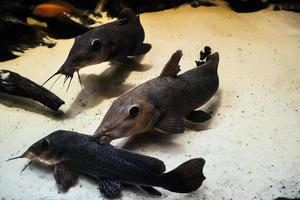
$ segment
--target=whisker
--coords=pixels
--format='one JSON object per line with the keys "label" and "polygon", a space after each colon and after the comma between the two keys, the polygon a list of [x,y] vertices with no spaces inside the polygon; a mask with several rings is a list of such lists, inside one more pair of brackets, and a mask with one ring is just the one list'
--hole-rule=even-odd
{"label": "whisker", "polygon": [[69,77],[70,76],[66,75],[63,83],[63,88],[65,85],[65,84]]}
{"label": "whisker", "polygon": [[23,158],[23,155],[15,157],[14,157],[7,160],[5,161],[10,161],[16,159]]}
{"label": "whisker", "polygon": [[55,73],[46,80],[41,86],[43,86],[51,79],[55,76],[59,74],[61,72],[59,71],[58,71]]}
{"label": "whisker", "polygon": [[82,93],[84,93],[83,86],[79,72],[80,71],[77,71],[78,79],[81,86]]}
{"label": "whisker", "polygon": [[51,86],[50,89],[51,90],[54,85],[62,75],[61,73],[60,75],[54,82]]}
{"label": "whisker", "polygon": [[29,161],[21,171],[20,174],[33,162],[31,161]]}
{"label": "whisker", "polygon": [[66,92],[68,92],[71,82],[73,78],[73,76],[71,76],[68,86]]}

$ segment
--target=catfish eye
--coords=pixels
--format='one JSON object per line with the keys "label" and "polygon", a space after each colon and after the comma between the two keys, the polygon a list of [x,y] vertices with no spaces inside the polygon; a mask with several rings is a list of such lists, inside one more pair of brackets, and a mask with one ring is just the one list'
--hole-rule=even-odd
{"label": "catfish eye", "polygon": [[97,50],[100,49],[101,45],[101,41],[98,39],[94,39],[93,41],[92,39],[91,45],[92,43],[92,48],[93,50]]}
{"label": "catfish eye", "polygon": [[139,108],[137,105],[134,105],[130,107],[128,111],[130,116],[133,117],[137,116],[139,112],[140,109]]}
{"label": "catfish eye", "polygon": [[47,148],[49,146],[49,142],[48,139],[44,139],[42,142],[42,146],[45,148]]}

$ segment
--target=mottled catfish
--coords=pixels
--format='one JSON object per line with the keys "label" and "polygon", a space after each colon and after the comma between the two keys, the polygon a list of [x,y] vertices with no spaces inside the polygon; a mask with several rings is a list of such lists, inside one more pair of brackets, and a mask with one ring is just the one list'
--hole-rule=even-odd
{"label": "mottled catfish", "polygon": [[108,143],[100,141],[94,137],[74,132],[60,130],[49,135],[33,144],[23,155],[8,160],[19,158],[27,158],[31,160],[37,160],[45,164],[54,166],[54,177],[57,183],[65,190],[66,190],[77,182],[78,173],[80,173],[96,178],[101,192],[108,197],[115,197],[119,196],[122,189],[122,183],[138,186],[145,191],[154,195],[160,195],[162,194],[151,186],[161,187],[170,191],[180,193],[187,193],[198,189],[202,184],[205,179],[203,171],[205,160],[201,158],[197,158],[189,160],[170,172],[165,173],[165,166],[162,160],[151,157],[138,154],[124,150],[118,149]]}
{"label": "mottled catfish", "polygon": [[205,122],[211,118],[210,114],[204,111],[196,109],[204,104],[214,95],[218,88],[219,82],[217,71],[219,60],[219,54],[215,53],[207,56],[205,63],[180,75],[177,75],[180,70],[179,62],[182,56],[182,51],[178,49],[172,56],[165,66],[163,70],[159,76],[136,87],[116,99],[113,103],[104,117],[100,125],[94,135],[100,138],[104,138],[108,141],[119,138],[137,134],[155,129],[156,130],[163,133],[173,133],[175,134],[184,132],[186,125],[194,125]]}
{"label": "mottled catfish", "polygon": [[115,61],[121,63],[132,64],[133,61],[126,56],[131,56],[142,55],[146,53],[151,49],[151,45],[147,43],[143,43],[145,35],[144,30],[141,24],[140,19],[130,8],[124,8],[120,13],[118,19],[115,21],[101,25],[75,38],[75,41],[66,60],[59,70],[47,80],[44,84],[54,76],[60,74],[66,76],[65,81],[70,77],[70,83],[73,76],[74,72],[78,72],[81,68],[91,65],[101,63],[107,61]]}

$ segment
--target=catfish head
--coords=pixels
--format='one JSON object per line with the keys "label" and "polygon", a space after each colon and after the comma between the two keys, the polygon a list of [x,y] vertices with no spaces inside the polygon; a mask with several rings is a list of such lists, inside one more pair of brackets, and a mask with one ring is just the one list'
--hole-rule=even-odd
{"label": "catfish head", "polygon": [[55,73],[43,83],[43,85],[55,76],[58,75],[65,75],[65,79],[64,84],[70,78],[69,86],[70,84],[74,73],[77,72],[80,81],[81,83],[80,77],[78,72],[80,69],[90,65],[101,63],[107,61],[112,54],[114,47],[112,43],[104,39],[102,39],[100,35],[94,32],[98,30],[92,30],[85,33],[80,36],[76,37],[73,45],[68,55],[66,60],[56,73]]}
{"label": "catfish head", "polygon": [[66,160],[65,153],[67,153],[68,149],[72,149],[71,146],[74,145],[76,146],[76,141],[73,141],[72,137],[72,133],[70,133],[66,131],[61,131],[61,130],[52,133],[36,142],[32,145],[20,156],[9,159],[10,160],[16,159],[19,158],[26,158],[30,160],[31,161],[36,160],[44,164],[49,165],[55,165],[60,163]]}
{"label": "catfish head", "polygon": [[125,94],[114,101],[94,134],[95,137],[103,139],[109,142],[114,139],[125,137],[137,134],[151,130],[157,122],[159,118],[160,114],[159,109],[157,108],[143,97],[139,96],[139,98],[132,98],[136,95],[127,95]]}

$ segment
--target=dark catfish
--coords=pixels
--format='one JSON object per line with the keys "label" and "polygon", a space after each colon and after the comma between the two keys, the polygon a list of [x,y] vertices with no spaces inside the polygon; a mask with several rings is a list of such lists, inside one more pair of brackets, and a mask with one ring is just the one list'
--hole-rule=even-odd
{"label": "dark catfish", "polygon": [[82,68],[91,65],[101,63],[107,61],[115,61],[121,63],[129,64],[133,62],[128,56],[132,56],[145,54],[151,49],[151,45],[143,42],[145,37],[144,30],[141,24],[140,19],[130,8],[124,8],[120,13],[118,19],[115,21],[101,25],[75,38],[75,41],[66,60],[56,73],[49,78],[44,84],[54,76],[60,74],[67,76],[65,80],[70,77],[72,79],[74,72],[78,72]]}
{"label": "dark catfish", "polygon": [[74,132],[60,130],[49,135],[33,144],[23,155],[8,160],[19,158],[27,158],[31,160],[37,160],[45,164],[54,166],[54,177],[57,183],[65,190],[77,182],[78,173],[84,174],[96,178],[101,192],[108,197],[115,197],[119,195],[121,191],[123,183],[139,186],[140,188],[153,195],[160,195],[162,194],[151,186],[161,187],[170,191],[180,193],[187,193],[198,189],[206,178],[203,174],[203,169],[205,162],[203,158],[197,158],[189,160],[170,172],[165,173],[165,166],[162,160],[151,157],[138,154],[124,150],[118,149],[111,145],[105,142],[101,142],[94,137]]}
{"label": "dark catfish", "polygon": [[55,111],[57,111],[65,102],[54,94],[45,88],[44,88],[32,81],[14,72],[7,70],[0,70],[0,93],[3,93],[11,95],[23,97],[32,99],[41,103],[51,109]]}
{"label": "dark catfish", "polygon": [[172,56],[159,76],[136,87],[116,99],[112,104],[95,133],[96,137],[104,138],[109,141],[119,138],[137,134],[155,129],[156,130],[163,133],[181,133],[185,131],[185,126],[189,124],[196,125],[210,119],[210,114],[204,111],[196,109],[204,104],[214,95],[218,88],[219,82],[217,71],[219,60],[219,54],[215,53],[208,56],[205,63],[184,73],[177,75],[180,70],[179,62],[182,56],[182,51],[178,49]]}

